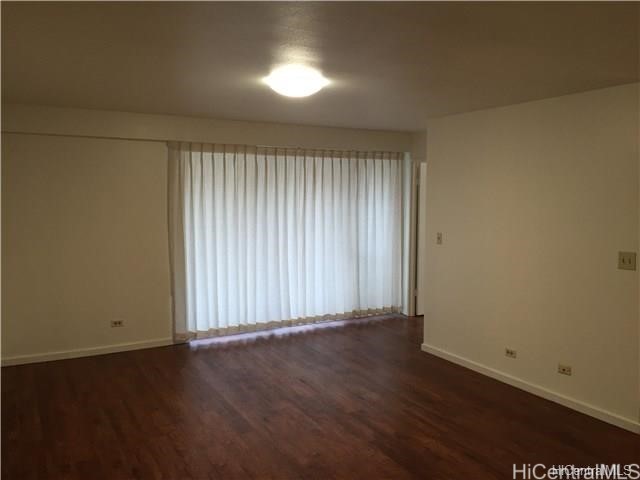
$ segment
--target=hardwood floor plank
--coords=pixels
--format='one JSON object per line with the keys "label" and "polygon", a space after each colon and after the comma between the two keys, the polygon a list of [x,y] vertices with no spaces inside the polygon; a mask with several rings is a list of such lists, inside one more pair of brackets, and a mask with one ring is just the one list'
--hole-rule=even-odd
{"label": "hardwood floor plank", "polygon": [[85,479],[213,479],[256,478],[260,479],[451,478],[499,479],[512,477],[512,464],[533,463],[591,465],[598,463],[631,463],[640,460],[640,437],[420,351],[422,319],[398,317],[382,317],[288,334],[277,331],[264,337],[198,343],[78,359],[2,368],[2,477],[10,479],[62,478]]}

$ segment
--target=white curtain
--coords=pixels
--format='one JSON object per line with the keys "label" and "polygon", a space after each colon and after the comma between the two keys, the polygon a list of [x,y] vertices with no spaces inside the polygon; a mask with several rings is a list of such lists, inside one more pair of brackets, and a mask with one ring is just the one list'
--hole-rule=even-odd
{"label": "white curtain", "polygon": [[350,152],[201,144],[173,144],[169,145],[170,179],[170,224],[175,330],[177,340],[247,331],[336,318],[399,311],[402,303],[402,259],[404,223],[403,191],[405,187],[403,153]]}

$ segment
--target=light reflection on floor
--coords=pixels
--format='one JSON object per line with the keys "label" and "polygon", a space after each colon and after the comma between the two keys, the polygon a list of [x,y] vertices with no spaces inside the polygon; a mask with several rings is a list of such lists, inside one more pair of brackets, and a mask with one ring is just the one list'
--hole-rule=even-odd
{"label": "light reflection on floor", "polygon": [[349,326],[377,323],[393,318],[404,317],[396,314],[389,314],[387,315],[382,315],[322,322],[310,324],[284,327],[253,332],[249,332],[208,338],[192,340],[189,343],[191,350],[197,350],[203,348],[209,348],[219,346],[235,346],[246,345],[269,339],[281,339],[296,336],[305,335],[323,330],[343,328]]}

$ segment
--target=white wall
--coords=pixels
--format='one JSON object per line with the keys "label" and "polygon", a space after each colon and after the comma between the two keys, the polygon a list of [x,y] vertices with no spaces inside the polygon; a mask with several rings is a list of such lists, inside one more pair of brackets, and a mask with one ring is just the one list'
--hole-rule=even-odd
{"label": "white wall", "polygon": [[[410,151],[413,146],[410,133],[284,125],[19,105],[4,105],[2,118],[2,363],[9,364],[91,354],[172,343],[166,196],[167,184],[166,140],[227,143],[268,144],[353,149]],[[126,327],[110,328],[110,321],[123,318]]]}
{"label": "white wall", "polygon": [[[442,118],[428,124],[427,155],[429,170],[427,185],[427,281],[424,349],[627,428],[639,428],[639,297],[638,272],[617,270],[617,252],[639,250],[638,84],[634,84]],[[558,362],[573,366],[572,377],[557,374]],[[505,347],[517,350],[518,359],[506,358]],[[436,245],[436,232],[443,232],[444,244]]]}
{"label": "white wall", "polygon": [[[116,348],[135,347],[172,343],[167,235],[166,185],[167,160],[166,147],[162,143],[13,134],[4,134],[2,141],[2,356],[6,363],[27,361],[33,359],[96,353],[107,347]],[[111,329],[110,322],[115,319],[125,320],[125,327]]]}
{"label": "white wall", "polygon": [[176,141],[301,147],[312,148],[378,150],[401,152],[411,151],[414,145],[412,134],[405,132],[305,126],[270,123],[251,122],[123,112],[8,104],[2,106],[2,132],[26,132],[47,134],[167,141],[172,140]]}

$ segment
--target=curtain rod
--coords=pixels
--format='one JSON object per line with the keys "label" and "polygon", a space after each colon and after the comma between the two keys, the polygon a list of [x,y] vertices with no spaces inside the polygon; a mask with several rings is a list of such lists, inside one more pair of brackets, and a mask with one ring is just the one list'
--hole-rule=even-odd
{"label": "curtain rod", "polygon": [[205,142],[175,141],[168,141],[168,143],[187,143],[191,144],[195,143],[199,144],[222,145],[229,145],[245,147],[278,149],[291,150],[314,151],[330,151],[345,152],[368,153],[387,153],[402,154],[409,153],[406,151],[375,149],[360,149],[331,147],[308,147],[280,145],[248,144],[244,144]]}
{"label": "curtain rod", "polygon": [[369,152],[392,153],[400,154],[409,153],[406,151],[375,149],[358,149],[334,147],[307,147],[287,145],[273,145],[259,144],[237,143],[221,143],[211,142],[189,141],[175,141],[171,140],[166,143],[173,143],[202,144],[227,146],[234,146],[258,148],[285,149],[292,150],[332,151],[345,152],[361,152],[365,153]]}
{"label": "curtain rod", "polygon": [[248,146],[254,146],[258,148],[290,149],[291,150],[322,150],[329,151],[352,152],[373,152],[396,153],[405,153],[400,151],[384,150],[376,149],[372,150],[368,150],[345,148],[323,147],[304,147],[296,146],[274,145],[262,145],[245,145]]}

